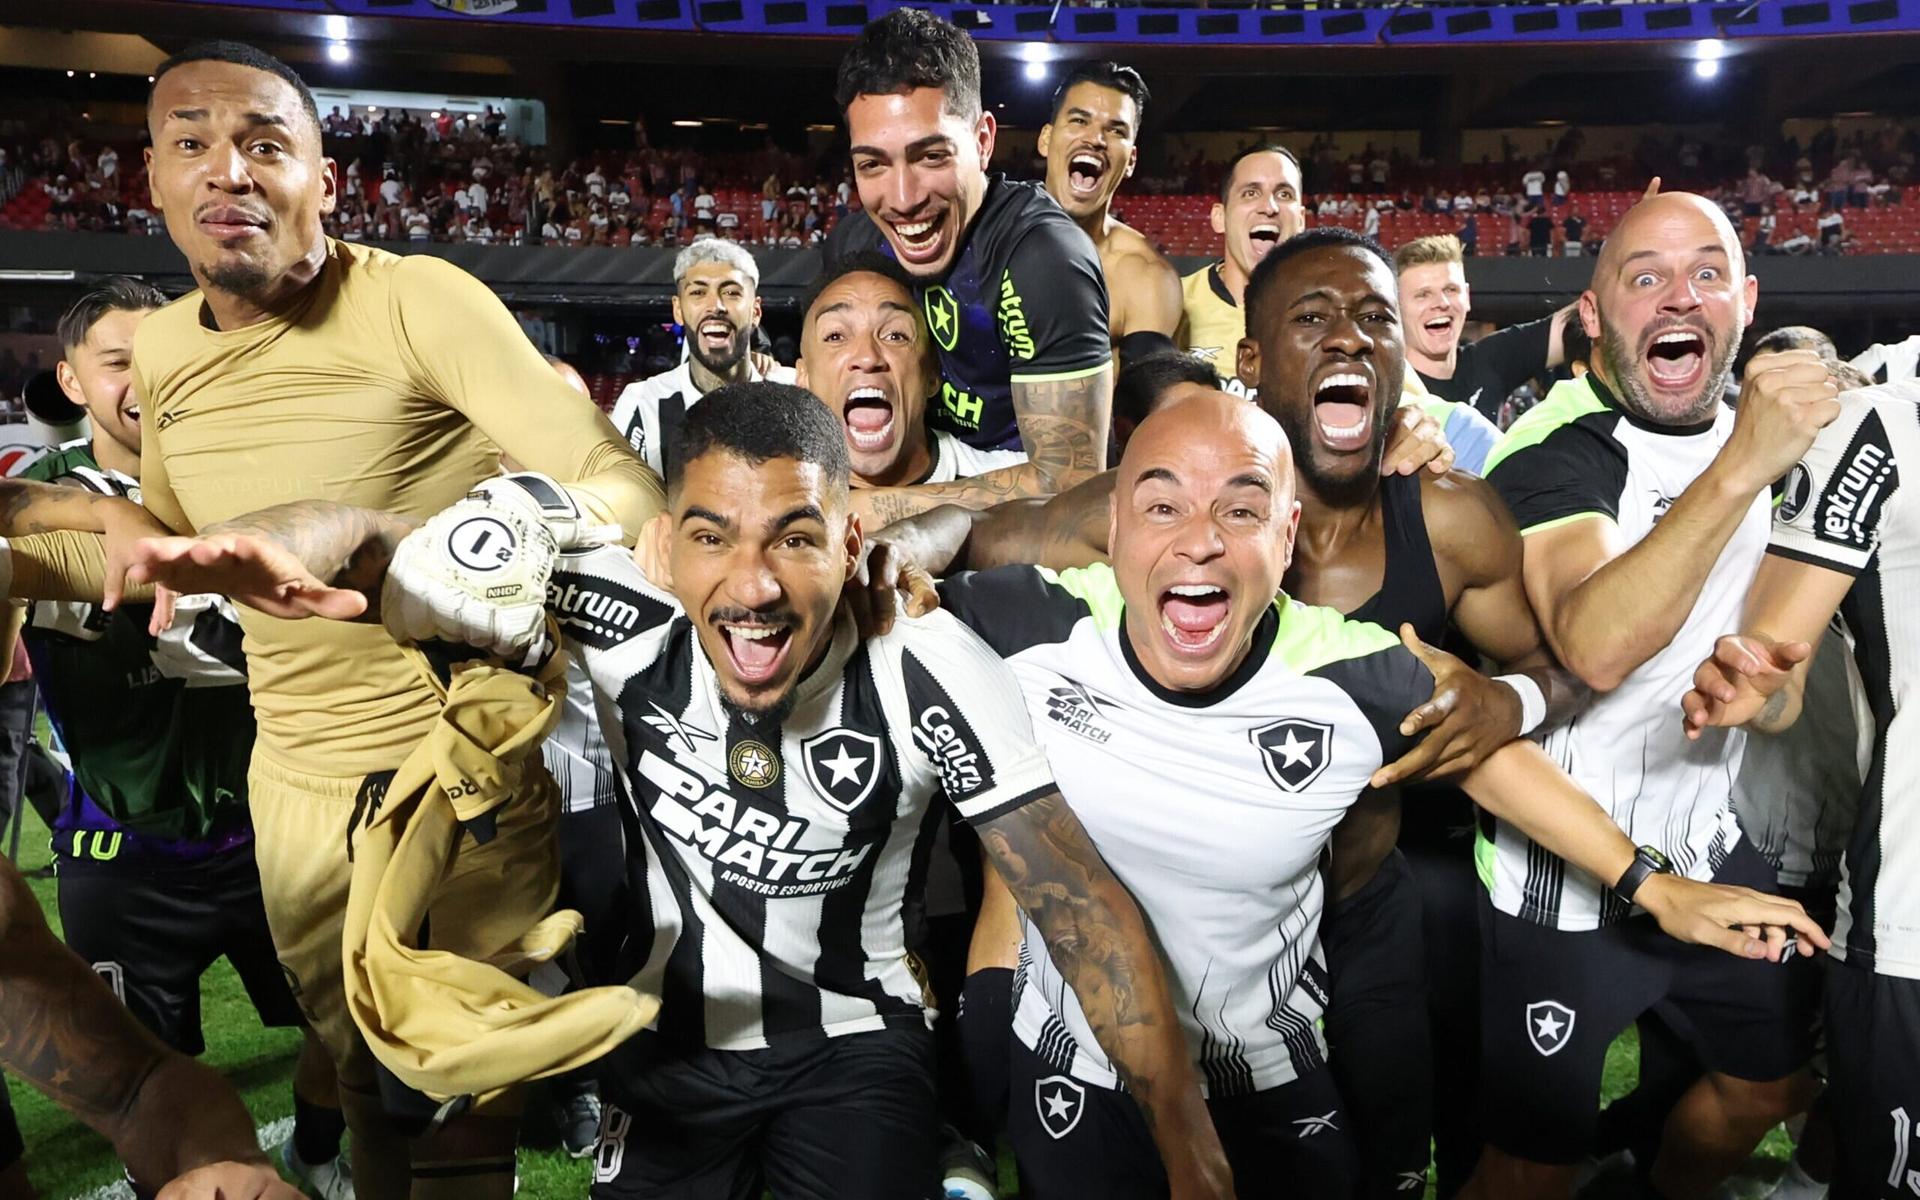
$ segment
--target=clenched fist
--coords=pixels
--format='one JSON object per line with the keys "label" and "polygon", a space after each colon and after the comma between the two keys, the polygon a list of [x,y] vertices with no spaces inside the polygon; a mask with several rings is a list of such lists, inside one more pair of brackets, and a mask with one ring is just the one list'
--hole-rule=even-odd
{"label": "clenched fist", "polygon": [[1720,455],[1742,489],[1757,492],[1781,478],[1807,453],[1819,431],[1839,416],[1838,389],[1825,362],[1812,351],[1798,350],[1769,356],[1764,367],[1748,374],[1742,386],[1733,433]]}

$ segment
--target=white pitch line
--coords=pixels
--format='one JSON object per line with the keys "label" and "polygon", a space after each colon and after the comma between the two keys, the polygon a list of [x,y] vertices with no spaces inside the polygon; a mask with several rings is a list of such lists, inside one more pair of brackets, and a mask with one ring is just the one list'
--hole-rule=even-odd
{"label": "white pitch line", "polygon": [[[291,1136],[295,1118],[287,1116],[256,1128],[256,1139],[263,1150],[270,1150]],[[70,1200],[134,1200],[134,1193],[131,1186],[122,1179],[72,1196]]]}

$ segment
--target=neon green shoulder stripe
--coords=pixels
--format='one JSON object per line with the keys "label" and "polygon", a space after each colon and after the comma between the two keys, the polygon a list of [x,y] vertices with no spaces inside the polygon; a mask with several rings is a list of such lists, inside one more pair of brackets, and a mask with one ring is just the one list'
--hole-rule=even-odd
{"label": "neon green shoulder stripe", "polygon": [[1297,674],[1307,674],[1331,663],[1365,656],[1400,645],[1397,635],[1375,624],[1351,620],[1335,609],[1304,604],[1283,595],[1276,602],[1280,620],[1272,653]]}
{"label": "neon green shoulder stripe", "polygon": [[1606,411],[1606,406],[1584,378],[1557,383],[1542,401],[1513,424],[1489,454],[1483,473],[1489,475],[1509,456],[1544,441],[1551,433],[1583,416]]}
{"label": "neon green shoulder stripe", "polygon": [[1080,599],[1087,605],[1096,628],[1104,632],[1119,628],[1122,622],[1124,602],[1111,566],[1105,563],[1097,563],[1085,567],[1056,572],[1044,567],[1038,568],[1043,578]]}

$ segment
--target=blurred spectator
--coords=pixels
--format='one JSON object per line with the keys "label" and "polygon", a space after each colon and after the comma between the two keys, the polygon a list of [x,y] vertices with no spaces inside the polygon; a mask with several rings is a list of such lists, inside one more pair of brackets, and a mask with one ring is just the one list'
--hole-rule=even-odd
{"label": "blurred spectator", "polygon": [[1524,174],[1521,181],[1524,197],[1530,207],[1543,206],[1545,201],[1546,174],[1540,167],[1536,166]]}
{"label": "blurred spectator", "polygon": [[1562,253],[1564,257],[1579,257],[1584,254],[1586,223],[1578,208],[1574,207],[1569,209],[1563,223],[1564,238]]}

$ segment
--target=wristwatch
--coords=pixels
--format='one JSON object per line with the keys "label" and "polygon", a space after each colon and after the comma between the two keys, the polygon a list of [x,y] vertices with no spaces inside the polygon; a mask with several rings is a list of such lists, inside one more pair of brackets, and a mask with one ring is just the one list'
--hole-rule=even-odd
{"label": "wristwatch", "polygon": [[1659,849],[1649,845],[1637,846],[1634,860],[1611,890],[1623,901],[1631,905],[1637,891],[1649,876],[1658,873],[1672,873],[1672,863]]}

